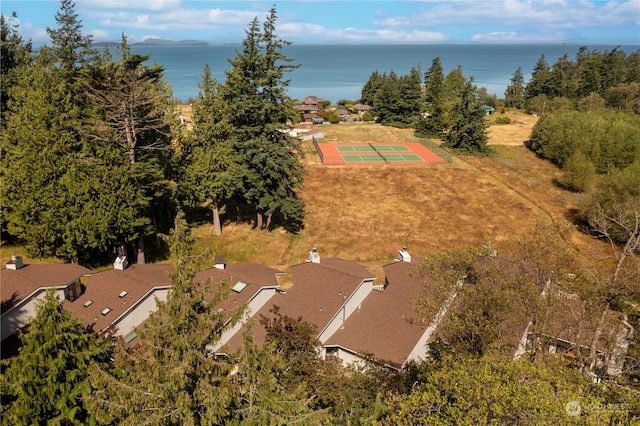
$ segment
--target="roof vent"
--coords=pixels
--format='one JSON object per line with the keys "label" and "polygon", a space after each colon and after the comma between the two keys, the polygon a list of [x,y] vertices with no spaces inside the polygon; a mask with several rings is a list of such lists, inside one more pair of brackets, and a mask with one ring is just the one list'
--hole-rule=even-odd
{"label": "roof vent", "polygon": [[215,261],[215,265],[213,266],[217,269],[225,269],[226,264],[225,266],[224,257],[222,256],[216,256]]}
{"label": "roof vent", "polygon": [[309,258],[308,256],[307,262],[316,263],[320,264],[320,257],[318,252],[316,248],[314,247],[309,253]]}
{"label": "roof vent", "polygon": [[411,255],[407,252],[407,247],[404,247],[398,251],[398,257],[394,259],[399,262],[402,261],[411,263]]}
{"label": "roof vent", "polygon": [[13,254],[10,260],[7,262],[6,269],[12,270],[16,270],[21,268],[24,266],[23,261],[21,256],[17,256]]}

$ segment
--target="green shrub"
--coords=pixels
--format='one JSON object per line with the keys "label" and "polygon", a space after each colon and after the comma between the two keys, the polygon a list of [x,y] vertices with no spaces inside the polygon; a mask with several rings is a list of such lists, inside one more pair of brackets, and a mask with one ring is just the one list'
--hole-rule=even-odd
{"label": "green shrub", "polygon": [[503,116],[499,116],[495,118],[495,123],[498,124],[509,124],[511,123],[511,119],[509,117]]}
{"label": "green shrub", "polygon": [[565,173],[559,182],[565,187],[571,190],[581,192],[586,192],[592,189],[593,187],[596,171],[596,169],[592,161],[579,150],[577,150],[571,155],[565,163],[563,169]]}
{"label": "green shrub", "polygon": [[366,122],[370,122],[374,121],[374,116],[373,118],[372,114],[367,111],[362,116],[362,120]]}
{"label": "green shrub", "polygon": [[332,114],[328,117],[328,121],[332,124],[338,124],[340,121],[340,117],[336,114]]}

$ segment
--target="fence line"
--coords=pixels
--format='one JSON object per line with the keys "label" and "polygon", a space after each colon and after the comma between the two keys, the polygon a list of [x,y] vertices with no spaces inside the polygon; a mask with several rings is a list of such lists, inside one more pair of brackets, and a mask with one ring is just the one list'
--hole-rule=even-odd
{"label": "fence line", "polygon": [[323,154],[314,136],[312,136],[312,143],[317,153],[320,158],[322,164],[324,164],[324,159]]}
{"label": "fence line", "polygon": [[451,164],[454,158],[453,154],[440,147],[440,146],[430,140],[426,139],[418,139],[421,144],[446,161]]}

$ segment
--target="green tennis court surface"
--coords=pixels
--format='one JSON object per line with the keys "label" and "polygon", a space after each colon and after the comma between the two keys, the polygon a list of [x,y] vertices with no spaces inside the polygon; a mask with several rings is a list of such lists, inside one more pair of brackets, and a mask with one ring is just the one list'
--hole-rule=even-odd
{"label": "green tennis court surface", "polygon": [[350,145],[346,146],[336,146],[337,151],[341,153],[356,152],[410,152],[410,150],[407,146],[403,145],[377,145],[373,146],[369,145]]}
{"label": "green tennis court surface", "polygon": [[424,161],[421,157],[415,154],[388,154],[342,154],[342,157],[346,163],[369,162],[409,162]]}

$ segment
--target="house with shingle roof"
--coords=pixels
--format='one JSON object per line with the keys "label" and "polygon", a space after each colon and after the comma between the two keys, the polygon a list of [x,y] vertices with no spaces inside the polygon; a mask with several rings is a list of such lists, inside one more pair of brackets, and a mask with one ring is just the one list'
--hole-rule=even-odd
{"label": "house with shingle roof", "polygon": [[[281,315],[293,318],[302,318],[317,329],[318,333],[316,337],[322,343],[326,342],[346,321],[360,309],[363,302],[372,291],[374,281],[377,277],[369,271],[368,267],[357,263],[337,258],[320,258],[319,252],[315,248],[309,252],[309,257],[305,263],[291,266],[290,271],[293,285],[285,292],[279,292],[263,307],[256,313],[256,317],[271,317],[270,311],[274,305],[279,307]],[[257,325],[252,328],[255,342],[262,345],[266,337],[266,330],[262,325]],[[229,341],[229,348],[233,351],[240,346],[242,333],[238,333]]]}
{"label": "house with shingle roof", "polygon": [[358,111],[356,112],[360,115],[362,115],[367,112],[371,109],[371,106],[365,104],[359,103],[352,107],[353,110]]}
{"label": "house with shingle roof", "polygon": [[43,299],[47,290],[54,289],[57,298],[61,301],[72,301],[81,295],[81,279],[92,274],[91,270],[76,264],[24,264],[21,256],[13,256],[4,269],[0,270],[0,296],[2,305],[1,320],[1,340],[4,340],[29,324],[35,316],[38,301]]}
{"label": "house with shingle roof", "polygon": [[318,117],[317,113],[324,108],[323,101],[321,98],[314,96],[307,96],[298,104],[294,105],[294,109],[296,109],[300,114],[302,122],[312,122],[314,117]]}
{"label": "house with shingle roof", "polygon": [[232,327],[225,330],[212,350],[217,350],[228,342],[242,327],[246,323],[248,318],[253,316],[257,312],[275,295],[279,287],[279,277],[286,276],[284,272],[265,266],[253,263],[225,264],[223,258],[219,257],[214,267],[197,273],[194,278],[194,283],[202,285],[208,283],[216,285],[225,282],[229,283],[231,290],[230,296],[212,308],[229,312],[229,322],[234,312],[241,306],[246,306],[245,316]]}
{"label": "house with shingle roof", "polygon": [[424,281],[419,269],[422,259],[411,257],[406,248],[402,248],[394,262],[383,266],[385,277],[384,285],[375,287],[373,292],[363,302],[361,308],[356,315],[351,316],[340,329],[324,344],[325,356],[335,356],[348,364],[357,364],[371,357],[392,369],[400,371],[410,362],[427,358],[428,343],[435,341],[441,322],[455,298],[455,293],[447,298],[434,318],[424,319],[416,308],[416,301],[429,297]]}
{"label": "house with shingle roof", "polygon": [[[607,309],[603,311],[586,310],[577,295],[555,289],[555,294],[552,302],[547,305],[549,309],[548,315],[552,320],[548,321],[546,329],[542,332],[536,330],[531,321],[517,330],[519,339],[514,355],[514,360],[538,350],[542,350],[549,353],[559,354],[576,360],[580,355],[584,366],[588,366],[611,376],[618,376],[622,374],[629,346],[633,338],[634,328],[628,321],[624,313]],[[590,355],[591,345],[595,345],[595,358],[591,360]]]}
{"label": "house with shingle roof", "polygon": [[157,310],[157,301],[166,301],[172,282],[169,274],[175,270],[171,264],[134,264],[120,269],[118,267],[93,274],[88,281],[83,294],[73,301],[67,301],[62,304],[63,308],[82,321],[83,326],[98,333],[106,333],[117,336],[121,336],[127,340],[134,330],[149,317],[150,313]]}

